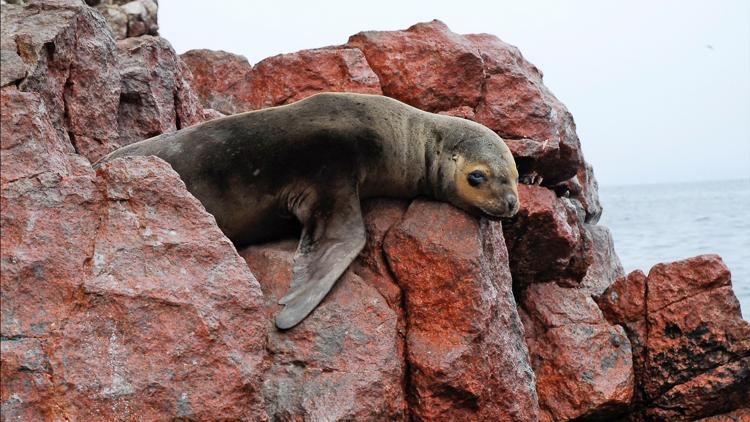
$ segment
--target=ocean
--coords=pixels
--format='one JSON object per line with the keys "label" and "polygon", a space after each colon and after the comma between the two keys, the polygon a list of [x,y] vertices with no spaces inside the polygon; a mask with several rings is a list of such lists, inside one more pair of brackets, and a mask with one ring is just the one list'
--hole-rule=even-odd
{"label": "ocean", "polygon": [[702,254],[715,253],[720,255],[732,273],[732,286],[741,306],[744,319],[750,319],[750,180],[741,180],[670,184],[639,185],[600,187],[599,192],[604,211],[599,223],[608,226],[612,232],[616,250],[627,273],[638,268],[646,272],[656,263],[674,261]]}

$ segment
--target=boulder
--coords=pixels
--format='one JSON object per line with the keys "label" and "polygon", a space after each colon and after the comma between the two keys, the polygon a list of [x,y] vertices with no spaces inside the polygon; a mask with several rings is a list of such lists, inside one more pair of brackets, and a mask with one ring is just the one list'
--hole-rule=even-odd
{"label": "boulder", "polygon": [[162,38],[151,36],[142,36],[135,38],[128,38],[117,42],[120,56],[119,67],[121,79],[121,94],[118,115],[120,136],[118,144],[122,146],[158,135],[187,127],[205,120],[203,107],[191,86],[191,73],[175,52],[169,42]]}
{"label": "boulder", "polygon": [[2,362],[1,402],[3,420],[39,420],[55,415],[72,420],[115,419],[210,419],[218,417],[251,420],[264,420],[260,387],[265,352],[265,330],[261,294],[257,281],[210,216],[166,163],[154,157],[137,157],[113,161],[94,172],[86,159],[74,153],[68,141],[55,130],[43,96],[9,86],[2,89],[2,152],[3,172],[0,199],[2,205],[0,263]]}
{"label": "boulder", "polygon": [[696,422],[742,422],[750,419],[750,408],[743,408],[735,411],[723,414],[700,419]]}
{"label": "boulder", "polygon": [[732,291],[730,273],[720,258],[714,255],[704,255],[673,263],[658,264],[652,268],[647,277],[639,271],[617,280],[598,300],[609,320],[625,325],[632,343],[638,344],[634,357],[639,393],[640,411],[650,418],[673,420],[690,420],[733,410],[750,401],[750,325],[742,319],[738,302]]}
{"label": "boulder", "polygon": [[531,361],[536,377],[542,420],[553,421],[563,421],[579,418],[612,417],[626,411],[632,400],[634,391],[634,377],[630,342],[622,327],[607,322],[596,304],[584,289],[564,288],[552,283],[530,285],[521,296],[522,314]]}
{"label": "boulder", "polygon": [[252,86],[248,105],[248,109],[255,109],[286,104],[294,102],[319,92],[355,92],[369,94],[382,94],[378,77],[369,66],[367,60],[360,50],[352,48],[330,47],[321,49],[305,50],[294,53],[278,55],[263,60],[256,64],[252,72],[251,82]]}
{"label": "boulder", "polygon": [[115,38],[119,40],[129,37],[137,37],[143,35],[158,35],[158,25],[157,21],[158,9],[158,4],[156,0],[135,0],[131,1],[127,0],[123,1],[119,0],[107,0],[101,1],[95,0],[86,2],[95,7],[105,18]]}
{"label": "boulder", "polygon": [[400,217],[404,207],[385,201],[375,201],[365,216],[368,232],[368,248],[345,273],[319,307],[297,327],[287,331],[276,330],[272,318],[281,309],[277,301],[287,293],[291,279],[292,259],[298,243],[296,238],[246,248],[240,252],[260,282],[264,295],[269,330],[268,343],[270,366],[264,378],[263,390],[268,418],[275,420],[408,420],[403,379],[405,371],[402,321],[400,315],[400,302],[393,303],[381,291],[385,284],[392,290],[399,290],[388,273],[359,270],[382,258],[375,256],[386,232]]}
{"label": "boulder", "polygon": [[96,10],[105,18],[114,38],[117,40],[127,38],[128,34],[128,15],[120,6],[112,4],[101,4],[96,6]]}
{"label": "boulder", "polygon": [[447,110],[464,105],[474,108],[481,98],[484,73],[482,59],[471,42],[460,35],[454,33],[442,22],[435,20],[428,23],[419,23],[403,31],[369,31],[356,34],[350,37],[347,46],[360,49],[380,81],[384,94],[424,110],[434,112]]}
{"label": "boulder", "polygon": [[116,148],[118,136],[117,113],[120,95],[119,74],[117,64],[117,49],[104,18],[82,2],[73,0],[57,1],[47,0],[33,2],[27,6],[4,5],[2,9],[2,74],[0,78],[3,87],[14,83],[21,91],[38,92],[44,100],[51,120],[60,137],[71,143],[79,153],[93,161]]}
{"label": "boulder", "polygon": [[523,337],[523,330],[513,299],[510,273],[507,267],[507,253],[499,223],[477,220],[448,204],[417,200],[412,203],[401,221],[390,230],[385,238],[384,249],[389,265],[403,292],[406,321],[406,359],[409,370],[407,377],[411,415],[416,420],[502,420],[527,421],[536,420],[538,409],[534,378]]}
{"label": "boulder", "polygon": [[226,52],[202,49],[187,51],[179,56],[190,70],[193,77],[192,84],[204,107],[212,109],[224,114],[233,114],[249,110],[251,90],[250,81],[252,67],[245,57]]}
{"label": "boulder", "polygon": [[505,236],[510,258],[510,266],[514,282],[519,287],[538,282],[555,281],[560,284],[570,287],[578,286],[586,274],[592,259],[592,242],[573,203],[566,198],[558,198],[553,191],[543,187],[519,184],[519,192],[520,210],[511,222],[504,226]]}

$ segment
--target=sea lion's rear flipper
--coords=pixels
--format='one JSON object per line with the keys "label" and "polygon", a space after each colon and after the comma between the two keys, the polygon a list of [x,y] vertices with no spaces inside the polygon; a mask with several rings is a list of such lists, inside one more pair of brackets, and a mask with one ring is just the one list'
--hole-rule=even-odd
{"label": "sea lion's rear flipper", "polygon": [[302,236],[294,260],[291,291],[278,302],[285,307],[276,315],[276,326],[280,329],[288,329],[298,324],[320,303],[346,269],[364,247],[366,237],[358,195],[354,187],[340,187],[334,188],[335,196],[316,201],[303,225]]}

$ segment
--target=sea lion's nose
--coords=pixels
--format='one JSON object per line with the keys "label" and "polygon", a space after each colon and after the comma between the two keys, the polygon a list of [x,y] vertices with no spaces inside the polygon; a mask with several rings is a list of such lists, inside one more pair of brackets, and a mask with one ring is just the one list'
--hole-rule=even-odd
{"label": "sea lion's nose", "polygon": [[519,202],[515,196],[516,195],[507,195],[506,197],[506,201],[508,210],[512,210],[514,213]]}

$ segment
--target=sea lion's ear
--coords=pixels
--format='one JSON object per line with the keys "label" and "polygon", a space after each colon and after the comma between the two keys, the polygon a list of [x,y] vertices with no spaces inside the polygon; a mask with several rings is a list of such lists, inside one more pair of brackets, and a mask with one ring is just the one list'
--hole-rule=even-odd
{"label": "sea lion's ear", "polygon": [[454,161],[458,161],[459,155],[460,154],[454,153],[451,158]]}
{"label": "sea lion's ear", "polygon": [[[277,315],[275,321],[278,329],[289,329],[298,324],[317,307],[365,245],[366,233],[362,218],[359,199],[355,184],[346,178],[342,178],[326,190],[332,193],[326,197],[319,198],[312,206],[317,210],[304,221],[302,235],[294,260],[292,282],[290,288],[291,292],[279,300],[279,304],[286,305]],[[301,206],[309,208],[311,204],[301,204]]]}

